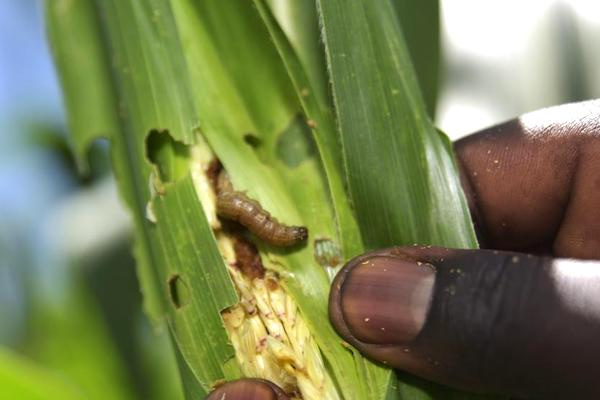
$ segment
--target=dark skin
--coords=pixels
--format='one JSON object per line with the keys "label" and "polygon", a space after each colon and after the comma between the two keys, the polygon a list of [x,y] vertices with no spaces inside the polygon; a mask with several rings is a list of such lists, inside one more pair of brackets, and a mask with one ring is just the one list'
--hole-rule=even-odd
{"label": "dark skin", "polygon": [[[397,247],[369,253],[348,262],[333,284],[330,299],[330,320],[342,337],[372,359],[430,380],[461,389],[526,398],[560,399],[600,398],[600,287],[600,110],[600,100],[545,109],[471,135],[454,144],[461,170],[461,179],[483,250],[463,250],[424,246]],[[265,382],[241,379],[209,396],[227,393],[229,399],[250,399],[287,398],[274,391],[268,395],[251,393],[248,388]]]}

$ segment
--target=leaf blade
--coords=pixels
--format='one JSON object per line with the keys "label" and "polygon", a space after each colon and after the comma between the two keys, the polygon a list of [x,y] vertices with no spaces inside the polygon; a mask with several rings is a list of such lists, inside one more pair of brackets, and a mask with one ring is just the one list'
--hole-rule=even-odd
{"label": "leaf blade", "polygon": [[[237,301],[236,293],[196,194],[189,172],[175,182],[161,182],[166,194],[162,199],[148,185],[155,185],[158,173],[146,154],[146,138],[152,130],[169,132],[170,137],[179,143],[194,144],[198,138],[196,131],[197,119],[187,76],[187,68],[168,0],[151,0],[146,2],[83,0],[78,2],[47,2],[48,7],[69,7],[74,3],[87,2],[88,17],[85,21],[95,25],[102,34],[96,38],[101,44],[103,65],[107,66],[108,73],[103,79],[106,90],[109,117],[116,121],[110,133],[112,162],[120,193],[132,213],[136,234],[135,252],[146,308],[155,320],[166,318],[176,335],[174,339],[191,373],[184,373],[185,387],[202,388],[206,394],[217,380],[239,377],[239,371],[227,363],[234,355],[219,312]],[[53,42],[65,42],[67,36],[77,37],[86,24],[69,24],[62,30],[54,27],[63,21],[64,14],[56,14],[56,18],[50,18],[50,29],[61,33],[52,37]],[[78,81],[73,77],[82,72],[79,67],[64,60],[65,54],[58,51],[55,55],[62,77],[70,82],[64,89],[71,91]],[[175,304],[171,287],[174,277],[179,277],[189,292],[187,304]],[[83,144],[92,135],[77,126],[71,130],[75,140]],[[145,210],[155,202],[157,221],[148,220]],[[160,161],[178,163],[175,152],[165,152]],[[77,92],[81,107],[86,107],[86,96]],[[68,103],[70,114],[79,113],[81,109]],[[67,8],[70,18],[77,18],[79,13]]]}
{"label": "leaf blade", "polygon": [[[429,118],[403,38],[400,26],[390,2],[386,0],[367,2],[346,2],[339,0],[318,0],[317,4],[326,51],[328,70],[333,93],[338,131],[341,139],[346,182],[355,210],[365,246],[369,250],[397,245],[406,245],[416,243],[465,248],[477,248],[477,242],[451,150],[446,139],[439,135]],[[432,389],[448,394],[454,391],[428,383],[409,383],[402,380],[395,395],[421,399],[431,398]]]}
{"label": "leaf blade", "polygon": [[[458,180],[452,156],[447,150],[428,117],[393,10],[388,1],[362,2],[344,6],[340,0],[318,2],[321,16],[339,128],[344,154],[346,179],[367,248],[371,249],[400,244],[421,243],[463,247],[476,246],[476,240],[464,198]],[[397,175],[388,180],[390,171]]]}
{"label": "leaf blade", "polygon": [[93,2],[89,0],[71,2],[63,1],[47,1],[45,9],[46,29],[63,91],[63,100],[68,111],[67,116],[69,128],[72,133],[70,137],[78,168],[84,172],[88,171],[86,153],[93,140],[102,136],[108,136],[118,128],[118,121],[112,101],[113,95],[109,68],[102,45],[102,33]]}
{"label": "leaf blade", "polygon": [[429,116],[434,119],[435,115],[439,85],[440,55],[439,0],[391,0],[396,11],[417,78],[426,107]]}
{"label": "leaf blade", "polygon": [[[356,221],[343,185],[343,178],[342,155],[339,149],[335,123],[333,119],[331,99],[323,82],[327,79],[323,68],[312,65],[321,59],[310,54],[317,50],[320,54],[321,47],[311,41],[317,39],[311,37],[299,40],[295,47],[283,31],[271,10],[273,4],[286,3],[273,1],[270,7],[266,0],[254,0],[255,4],[285,65],[299,100],[307,117],[313,122],[313,135],[317,144],[328,182],[328,189],[335,212],[337,227],[345,259],[355,256],[362,251],[362,242]],[[310,2],[302,5],[295,4],[297,10],[306,7],[308,11],[295,11],[302,15],[310,22],[311,13],[316,11]],[[304,60],[296,54],[303,54]],[[297,35],[302,37],[301,32]],[[316,14],[311,17],[316,18]]]}

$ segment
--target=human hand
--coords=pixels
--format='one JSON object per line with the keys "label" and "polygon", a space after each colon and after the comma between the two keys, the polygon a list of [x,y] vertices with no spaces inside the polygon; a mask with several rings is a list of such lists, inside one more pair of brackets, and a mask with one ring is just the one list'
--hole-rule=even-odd
{"label": "human hand", "polygon": [[[595,398],[600,396],[600,339],[600,263],[586,260],[600,260],[600,100],[541,110],[467,137],[454,145],[461,169],[461,179],[482,247],[496,250],[462,250],[423,246],[400,247],[373,252],[351,260],[337,276],[330,297],[330,319],[343,338],[369,357],[388,365],[446,385],[473,391],[539,398]],[[210,395],[211,400],[227,392],[228,399],[286,399],[285,394],[264,381],[241,380],[224,385]]]}

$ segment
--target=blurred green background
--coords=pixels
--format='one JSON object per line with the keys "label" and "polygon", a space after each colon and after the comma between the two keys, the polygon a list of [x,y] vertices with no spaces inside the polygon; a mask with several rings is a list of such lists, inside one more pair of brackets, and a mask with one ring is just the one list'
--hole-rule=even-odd
{"label": "blurred green background", "polygon": [[[118,200],[109,167],[107,142],[98,141],[90,151],[91,172],[85,176],[78,175],[66,141],[65,118],[57,82],[44,35],[42,2],[33,0],[0,1],[0,399],[11,399],[28,389],[32,398],[56,398],[55,393],[72,393],[72,398],[151,399],[180,399],[182,394],[166,326],[151,326],[141,310],[141,300],[130,250],[131,238],[128,217]],[[443,65],[436,123],[454,139],[468,133],[536,108],[572,101],[600,97],[600,75],[595,72],[600,62],[594,39],[600,37],[600,2],[592,0],[553,1],[529,0],[480,1],[442,0]]]}

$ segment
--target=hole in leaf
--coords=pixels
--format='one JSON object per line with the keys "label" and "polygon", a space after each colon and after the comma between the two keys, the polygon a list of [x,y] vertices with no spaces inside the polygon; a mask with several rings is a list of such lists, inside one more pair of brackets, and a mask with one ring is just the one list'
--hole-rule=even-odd
{"label": "hole in leaf", "polygon": [[151,130],[146,138],[146,157],[155,167],[162,182],[173,182],[184,176],[187,173],[190,156],[189,146],[172,138],[167,130]]}
{"label": "hole in leaf", "polygon": [[243,137],[244,141],[249,145],[254,148],[255,148],[259,147],[262,143],[261,139],[255,135],[251,133],[246,133]]}
{"label": "hole in leaf", "polygon": [[168,286],[169,294],[171,302],[176,309],[179,309],[189,303],[189,290],[187,285],[178,274],[173,274],[168,280]]}

